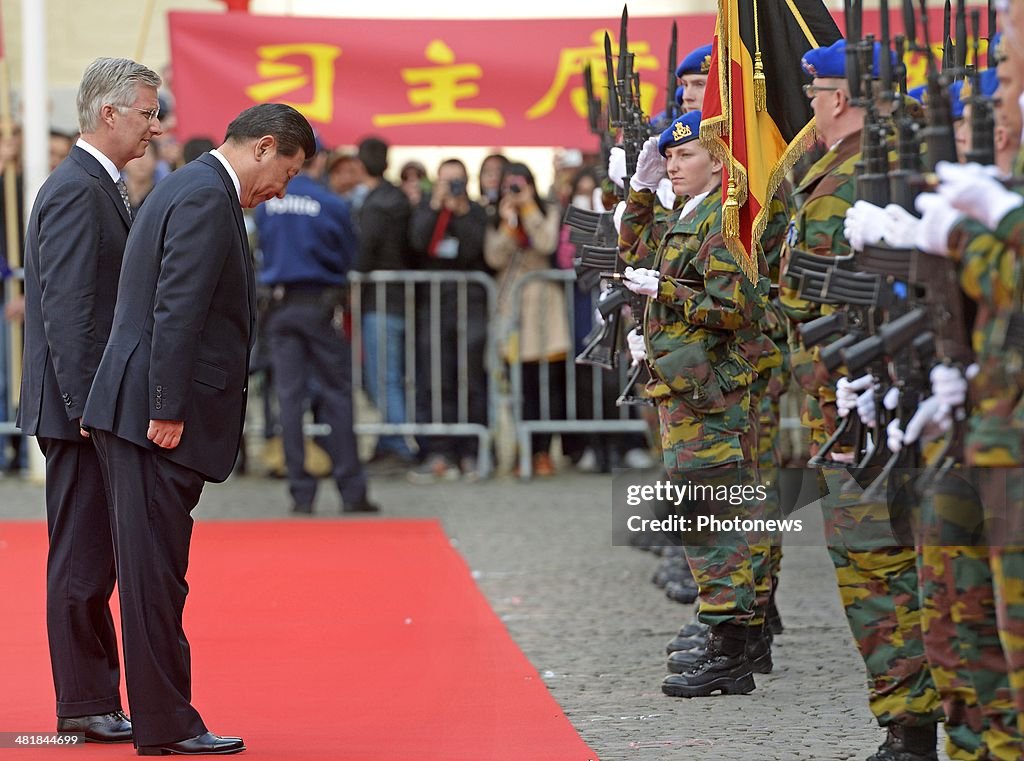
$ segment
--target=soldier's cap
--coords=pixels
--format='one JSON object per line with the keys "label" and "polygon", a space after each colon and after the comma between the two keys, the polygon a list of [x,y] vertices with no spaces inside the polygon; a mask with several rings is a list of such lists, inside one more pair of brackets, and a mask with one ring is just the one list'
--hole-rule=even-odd
{"label": "soldier's cap", "polygon": [[925,95],[927,91],[927,84],[908,89],[907,95],[923,105],[925,100]]}
{"label": "soldier's cap", "polygon": [[[968,79],[958,79],[949,86],[949,93],[952,107],[951,112],[954,120],[964,119],[964,108],[968,100],[972,95],[972,82]],[[998,79],[994,68],[980,72],[979,77],[981,96],[992,97],[998,87]]]}
{"label": "soldier's cap", "polygon": [[692,111],[676,118],[669,127],[661,133],[658,143],[659,153],[664,157],[668,148],[679,146],[699,138],[701,111]]}
{"label": "soldier's cap", "polygon": [[[829,46],[814,48],[809,51],[802,57],[801,64],[804,70],[814,78],[846,78],[846,40],[841,38]],[[879,64],[881,45],[878,41],[874,45],[872,71],[872,78],[879,78]],[[895,53],[890,50],[890,57],[894,67],[896,64]]]}
{"label": "soldier's cap", "polygon": [[676,69],[676,76],[681,78],[686,75],[691,75],[698,74],[705,75],[709,73],[711,64],[711,58],[713,46],[709,44],[694,50],[685,57]]}
{"label": "soldier's cap", "polygon": [[685,88],[683,85],[679,85],[676,89],[675,94],[675,100],[677,105],[682,105]]}

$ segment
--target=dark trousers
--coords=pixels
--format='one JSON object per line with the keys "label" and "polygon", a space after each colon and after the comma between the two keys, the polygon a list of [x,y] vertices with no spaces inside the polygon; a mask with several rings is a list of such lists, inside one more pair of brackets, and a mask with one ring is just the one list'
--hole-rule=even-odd
{"label": "dark trousers", "polygon": [[[420,299],[417,306],[416,342],[417,354],[417,420],[421,423],[474,423],[486,425],[488,417],[488,380],[486,368],[487,314],[486,294],[479,288],[468,287],[466,291],[466,322],[460,326],[458,310],[458,292],[452,284],[444,284],[440,289],[436,306],[426,297]],[[418,439],[421,451],[427,454],[440,454],[454,460],[477,455],[478,443],[476,438],[467,436],[423,436]],[[459,343],[466,346],[464,360],[459,356]],[[465,397],[463,407],[460,397],[463,393]]]}
{"label": "dark trousers", "polygon": [[189,644],[181,625],[188,588],[186,576],[193,522],[190,514],[200,497],[205,481],[199,473],[105,431],[93,431],[93,438],[106,476],[112,510],[127,689],[136,746],[175,742],[204,733],[207,727],[191,704],[191,665]]}
{"label": "dark trousers", "polygon": [[313,387],[317,390],[316,420],[330,426],[330,434],[316,439],[332,459],[332,474],[345,506],[355,506],[365,501],[367,489],[366,475],[358,458],[357,443],[353,428],[353,411],[351,375],[351,349],[349,343],[333,325],[333,307],[324,303],[316,295],[275,304],[267,316],[266,329],[274,385],[278,399],[282,439],[291,497],[296,504],[312,504],[317,490],[317,479],[305,471],[305,439],[303,433],[303,419]]}
{"label": "dark trousers", "polygon": [[46,461],[46,499],[49,546],[47,562],[47,631],[56,697],[57,717],[73,717],[107,713],[121,709],[119,650],[109,603],[115,584],[115,567],[111,523],[99,460],[92,443],[84,439],[79,442],[40,437],[38,443]]}
{"label": "dark trousers", "polygon": [[[538,361],[523,361],[522,366],[522,416],[524,420],[564,420],[566,416],[566,365],[565,360],[550,361],[547,366],[547,384],[542,373],[542,363]],[[551,445],[552,433],[533,433],[531,439],[533,453],[548,452]],[[546,408],[542,401],[542,394],[548,396],[549,400]]]}

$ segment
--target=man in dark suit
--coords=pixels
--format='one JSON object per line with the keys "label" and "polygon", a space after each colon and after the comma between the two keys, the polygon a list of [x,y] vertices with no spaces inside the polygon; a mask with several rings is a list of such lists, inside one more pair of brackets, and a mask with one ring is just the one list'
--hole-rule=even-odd
{"label": "man in dark suit", "polygon": [[206,481],[223,482],[230,473],[239,448],[245,412],[249,358],[255,335],[255,287],[242,210],[283,194],[289,180],[299,172],[306,156],[316,152],[312,128],[296,110],[280,104],[262,104],[245,110],[229,125],[224,144],[161,180],[142,207],[127,242],[111,333],[87,401],[83,424],[92,431],[112,499],[128,695],[134,719],[134,737],[140,755],[230,753],[245,750],[241,739],[210,734],[191,702],[190,656],[182,624],[193,510]]}
{"label": "man in dark suit", "polygon": [[127,742],[132,739],[131,724],[121,710],[118,647],[109,602],[115,583],[114,553],[107,500],[98,459],[92,443],[80,432],[79,420],[112,323],[117,283],[132,214],[119,189],[120,173],[127,162],[143,154],[150,139],[160,134],[157,99],[160,77],[150,69],[127,59],[102,58],[93,62],[84,73],[77,99],[81,136],[68,159],[55,169],[37,194],[28,225],[25,254],[25,349],[19,425],[26,434],[35,435],[46,460],[46,500],[50,546],[47,567],[47,628],[57,702],[58,732],[84,732],[87,740],[99,742]]}

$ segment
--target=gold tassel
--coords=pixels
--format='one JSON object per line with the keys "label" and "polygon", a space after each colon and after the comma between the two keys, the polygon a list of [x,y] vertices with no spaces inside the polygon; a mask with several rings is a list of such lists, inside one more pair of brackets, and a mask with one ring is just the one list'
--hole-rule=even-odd
{"label": "gold tassel", "polygon": [[766,79],[764,74],[760,51],[757,52],[755,58],[753,80],[753,89],[755,112],[763,112],[767,110],[766,93]]}
{"label": "gold tassel", "polygon": [[740,236],[739,221],[739,205],[736,199],[736,189],[734,180],[730,177],[728,184],[726,201],[723,205],[723,210],[722,233],[725,239],[736,239]]}

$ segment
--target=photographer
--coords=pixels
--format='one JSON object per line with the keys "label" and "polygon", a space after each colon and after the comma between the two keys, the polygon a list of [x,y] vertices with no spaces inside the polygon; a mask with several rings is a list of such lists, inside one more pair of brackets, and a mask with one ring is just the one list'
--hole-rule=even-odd
{"label": "photographer", "polygon": [[[463,422],[487,424],[487,377],[484,363],[488,316],[486,292],[478,284],[470,283],[465,287],[466,323],[459,321],[459,284],[447,281],[438,287],[437,312],[432,313],[432,291],[425,291],[418,300],[417,331],[417,419],[421,422]],[[440,164],[430,198],[422,201],[413,211],[410,227],[410,242],[421,270],[447,272],[488,271],[484,258],[484,240],[488,218],[484,209],[467,197],[467,169],[458,159],[447,159]],[[420,443],[427,455],[423,463],[408,475],[413,483],[431,483],[438,480],[477,479],[476,439],[464,436],[435,436]],[[467,392],[467,410],[459,410],[460,371],[464,369]],[[442,418],[433,420],[432,411],[435,395],[440,397]],[[466,368],[459,367],[459,343],[466,343]],[[432,358],[436,355],[439,361],[440,378],[432,377]],[[436,336],[439,345],[432,345]]]}
{"label": "photographer", "polygon": [[[548,387],[545,391],[551,397],[546,419],[565,419],[566,377],[565,358],[570,347],[567,313],[563,289],[560,283],[534,280],[518,291],[521,302],[521,317],[518,326],[510,323],[513,310],[512,298],[517,282],[528,272],[552,269],[552,258],[558,244],[561,214],[556,204],[546,204],[538,195],[532,173],[526,165],[512,162],[505,168],[499,187],[498,214],[487,232],[484,249],[486,261],[498,273],[498,313],[505,327],[500,338],[500,349],[507,364],[522,363],[522,391],[523,419],[541,419],[541,360],[548,362]],[[551,434],[532,434],[533,474],[540,476],[554,474],[554,467],[549,454]]]}

